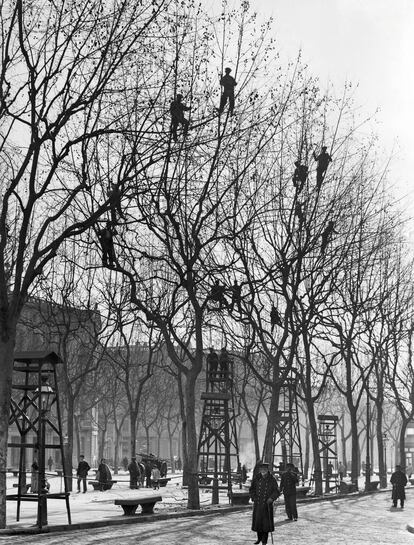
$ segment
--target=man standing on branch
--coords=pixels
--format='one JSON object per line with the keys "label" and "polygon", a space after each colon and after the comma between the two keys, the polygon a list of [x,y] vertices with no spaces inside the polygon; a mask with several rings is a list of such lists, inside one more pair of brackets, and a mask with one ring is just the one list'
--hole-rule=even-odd
{"label": "man standing on branch", "polygon": [[320,190],[321,188],[324,177],[329,164],[332,160],[331,156],[327,152],[327,147],[322,145],[321,152],[317,157],[314,150],[313,155],[314,159],[317,163],[317,189]]}
{"label": "man standing on branch", "polygon": [[274,532],[274,524],[273,503],[280,495],[277,482],[273,475],[269,472],[267,463],[259,462],[257,475],[253,478],[249,493],[254,504],[252,522],[252,531],[257,532],[257,539],[254,544],[258,545],[261,541],[264,545],[267,543],[269,532]]}
{"label": "man standing on branch", "polygon": [[229,101],[229,111],[230,115],[233,115],[235,101],[234,94],[234,89],[237,84],[234,78],[230,75],[231,69],[226,67],[225,71],[225,75],[221,77],[220,81],[220,85],[223,87],[223,91],[221,97],[219,109],[219,114],[223,113],[227,100]]}
{"label": "man standing on branch", "polygon": [[171,131],[174,141],[177,142],[178,138],[177,133],[177,129],[179,125],[183,125],[183,134],[185,139],[187,134],[189,126],[189,121],[184,116],[184,112],[190,110],[190,108],[182,103],[183,94],[177,94],[176,99],[171,101],[170,107],[171,121]]}

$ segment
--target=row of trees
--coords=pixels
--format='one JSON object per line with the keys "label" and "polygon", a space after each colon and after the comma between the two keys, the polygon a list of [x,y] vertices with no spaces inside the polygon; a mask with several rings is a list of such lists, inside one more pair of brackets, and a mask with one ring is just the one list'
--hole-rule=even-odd
{"label": "row of trees", "polygon": [[[29,296],[48,297],[54,304],[91,307],[99,313],[99,346],[113,345],[112,385],[125,391],[132,431],[136,430],[143,390],[161,353],[166,371],[176,379],[182,427],[184,468],[188,485],[188,507],[199,508],[197,473],[197,385],[207,344],[223,344],[239,355],[267,418],[263,455],[270,460],[281,383],[294,366],[301,375],[301,393],[309,422],[314,456],[317,451],[315,405],[330,386],[345,398],[351,422],[353,475],[358,469],[358,414],[364,390],[377,405],[378,432],[382,429],[382,408],[385,395],[397,401],[404,428],[412,416],[411,315],[411,268],[402,238],[400,220],[385,191],[386,171],[376,154],[374,137],[368,136],[352,102],[353,87],[347,84],[340,98],[322,89],[301,60],[281,67],[269,24],[259,24],[247,3],[214,17],[202,11],[201,6],[169,0],[146,1],[30,2],[15,1],[1,6],[3,32],[0,113],[2,162],[0,228],[0,365],[0,527],[5,525],[5,481],[8,417],[17,323]],[[74,414],[74,402],[88,382],[82,378],[86,367],[96,393],[105,374],[103,357],[77,358],[67,383],[69,415]],[[218,116],[219,76],[229,63],[238,82],[235,113]],[[189,107],[190,132],[174,142],[170,130],[169,101],[180,91]],[[102,223],[112,220],[116,258],[113,266],[102,269],[97,233]],[[321,187],[317,187],[312,156],[325,142],[333,158]],[[291,183],[296,159],[309,166],[310,173],[303,187]],[[208,297],[215,281],[227,289],[225,305],[219,311]],[[226,308],[235,279],[242,293],[232,309]],[[148,345],[145,358],[132,350],[134,338]],[[110,181],[119,193],[119,208],[107,191]],[[279,310],[279,323],[269,322],[272,304]]]}

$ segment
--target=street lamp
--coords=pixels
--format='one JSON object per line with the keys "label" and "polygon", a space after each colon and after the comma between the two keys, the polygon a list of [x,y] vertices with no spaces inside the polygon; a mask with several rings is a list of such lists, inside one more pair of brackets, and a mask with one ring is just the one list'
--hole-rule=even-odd
{"label": "street lamp", "polygon": [[39,478],[38,501],[37,525],[40,529],[44,526],[48,526],[47,513],[47,494],[48,492],[45,473],[46,458],[45,454],[46,442],[46,430],[47,414],[49,411],[54,398],[54,390],[48,383],[48,375],[42,375],[40,388],[37,388],[35,392],[37,395],[39,407],[40,419],[39,436],[38,440],[39,448]]}
{"label": "street lamp", "polygon": [[384,454],[384,468],[385,478],[387,481],[387,438],[388,440],[387,432],[383,432],[383,436]]}

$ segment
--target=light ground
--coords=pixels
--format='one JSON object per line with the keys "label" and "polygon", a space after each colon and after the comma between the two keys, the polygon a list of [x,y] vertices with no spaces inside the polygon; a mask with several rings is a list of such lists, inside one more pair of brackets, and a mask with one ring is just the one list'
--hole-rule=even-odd
{"label": "light ground", "polygon": [[[285,522],[283,506],[279,503],[276,509],[276,527],[273,538],[275,544],[310,545],[393,545],[414,545],[414,534],[408,532],[407,527],[414,519],[414,510],[410,503],[414,500],[414,489],[408,488],[406,507],[404,511],[390,509],[390,491],[370,495],[312,503],[307,505],[299,504],[299,521],[295,523]],[[215,510],[203,515],[189,518],[178,518],[118,526],[39,535],[0,535],[0,544],[54,544],[99,545],[105,543],[116,545],[142,544],[149,545],[180,545],[184,544],[201,545],[243,545],[253,543],[256,535],[250,530],[251,518],[251,508],[231,513]],[[114,497],[127,497],[137,492],[129,490],[126,482],[107,492],[91,492],[71,496],[72,517],[74,523],[122,517],[121,508],[113,505]],[[162,493],[163,501],[156,512],[180,510],[186,493],[178,485],[178,479],[167,487],[154,492],[144,488],[139,491],[142,495]],[[64,510],[65,502],[48,501],[49,524],[63,524],[67,522]],[[36,505],[28,502],[22,506],[22,520],[19,526],[28,527],[35,524]],[[8,502],[8,517],[10,526],[14,526],[15,502]],[[210,494],[202,494],[202,504],[208,510]],[[220,501],[226,503],[224,493]]]}

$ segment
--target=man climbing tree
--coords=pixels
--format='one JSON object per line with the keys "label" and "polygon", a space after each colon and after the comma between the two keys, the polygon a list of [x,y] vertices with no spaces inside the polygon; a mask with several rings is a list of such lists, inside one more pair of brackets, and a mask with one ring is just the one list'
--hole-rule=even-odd
{"label": "man climbing tree", "polygon": [[207,368],[209,375],[209,380],[212,384],[214,380],[216,377],[217,379],[217,373],[219,362],[219,358],[217,353],[212,346],[211,348],[210,346],[209,353],[207,356]]}
{"label": "man climbing tree", "polygon": [[275,325],[282,326],[282,321],[279,313],[277,309],[273,304],[271,309],[270,316],[271,326],[271,330],[272,334],[275,326]]}
{"label": "man climbing tree", "polygon": [[320,190],[327,169],[329,164],[332,160],[331,156],[327,152],[327,147],[322,145],[321,152],[318,156],[313,152],[314,159],[317,163],[317,189]]}
{"label": "man climbing tree", "polygon": [[228,308],[228,303],[224,295],[226,289],[225,286],[221,285],[217,279],[214,284],[211,288],[209,295],[207,297],[207,302],[209,299],[211,300],[219,303],[219,310],[220,310],[224,307]]}
{"label": "man climbing tree", "polygon": [[122,209],[121,204],[121,192],[119,187],[117,184],[110,182],[107,192],[107,195],[109,200],[111,216],[111,221],[113,225],[117,225],[117,217],[118,215],[121,219],[125,219]]}
{"label": "man climbing tree", "polygon": [[232,289],[232,298],[230,307],[229,311],[233,313],[234,306],[237,305],[237,309],[240,314],[242,314],[242,310],[241,303],[242,295],[241,297],[242,286],[238,283],[236,279],[235,279],[234,283],[231,289]]}
{"label": "man climbing tree", "polygon": [[225,71],[225,75],[220,78],[220,84],[223,88],[220,103],[219,110],[218,110],[221,115],[228,100],[229,102],[229,111],[230,115],[233,115],[235,101],[234,96],[234,89],[237,84],[234,78],[230,75],[231,69],[226,67]]}
{"label": "man climbing tree", "polygon": [[295,187],[297,188],[298,192],[301,192],[306,181],[308,174],[308,168],[306,165],[302,165],[299,161],[294,162],[296,168],[295,169],[292,180]]}
{"label": "man climbing tree", "polygon": [[106,227],[98,231],[98,238],[101,245],[102,253],[102,262],[103,266],[108,266],[108,260],[109,262],[109,266],[114,266],[116,257],[115,258],[115,254],[113,236],[118,233],[113,229],[111,221],[107,220]]}
{"label": "man climbing tree", "polygon": [[176,99],[171,101],[170,107],[171,121],[171,130],[174,141],[177,142],[178,138],[177,133],[177,129],[179,125],[183,125],[183,134],[185,139],[187,134],[189,125],[189,120],[185,119],[184,112],[190,110],[190,108],[182,103],[183,94],[177,94]]}
{"label": "man climbing tree", "polygon": [[327,226],[324,230],[321,235],[321,255],[324,255],[326,249],[332,235],[336,232],[334,228],[335,226],[335,222],[331,220],[330,219]]}

